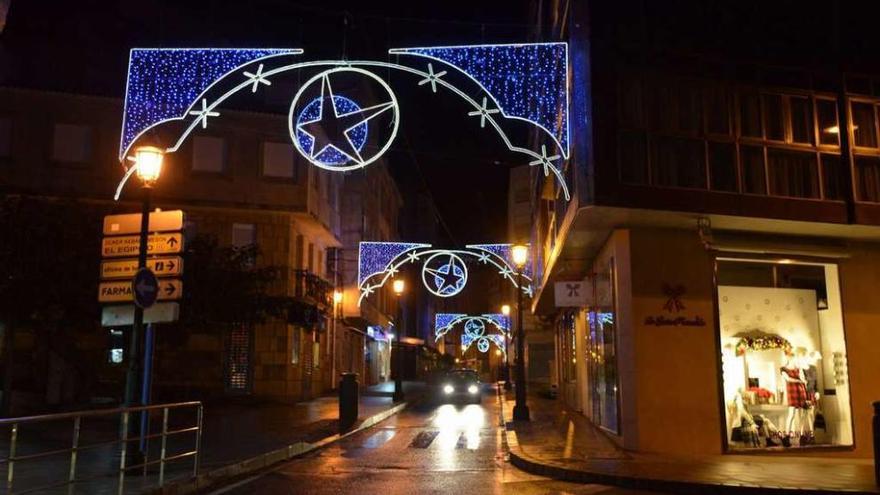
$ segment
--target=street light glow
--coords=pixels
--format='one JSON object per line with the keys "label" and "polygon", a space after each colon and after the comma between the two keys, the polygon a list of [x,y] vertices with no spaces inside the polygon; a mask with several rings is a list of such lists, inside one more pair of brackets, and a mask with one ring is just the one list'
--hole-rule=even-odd
{"label": "street light glow", "polygon": [[503,304],[501,308],[501,313],[506,317],[510,315],[510,305],[506,304]]}
{"label": "street light glow", "polygon": [[343,294],[342,292],[337,290],[338,291],[334,291],[333,296],[333,300],[335,304],[338,304],[342,302],[343,298]]}
{"label": "street light glow", "polygon": [[516,266],[520,269],[524,267],[527,261],[528,257],[528,248],[526,245],[519,244],[512,246],[511,251],[512,260]]}
{"label": "street light glow", "polygon": [[404,280],[400,279],[395,279],[392,285],[393,291],[396,295],[400,295],[404,292],[405,286]]}
{"label": "street light glow", "polygon": [[135,150],[135,159],[136,173],[140,180],[145,184],[150,184],[156,181],[160,176],[163,163],[163,151],[159,148],[152,146],[141,146]]}

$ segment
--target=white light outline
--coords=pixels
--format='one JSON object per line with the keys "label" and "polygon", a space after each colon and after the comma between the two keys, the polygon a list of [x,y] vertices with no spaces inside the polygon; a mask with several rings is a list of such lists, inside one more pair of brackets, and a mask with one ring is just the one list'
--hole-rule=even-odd
{"label": "white light outline", "polygon": [[[307,135],[312,139],[312,150],[309,154],[314,157],[321,154],[329,147],[333,148],[350,160],[357,160],[349,155],[337,147],[330,143],[326,145],[317,153],[314,152],[314,145],[317,140],[316,137],[305,130],[299,129],[302,125],[309,124],[320,121],[323,116],[323,107],[320,107],[318,118],[312,121],[297,123],[297,131],[302,132]],[[365,139],[362,147],[366,145],[366,134],[368,134],[369,127],[367,123],[369,118],[356,124],[344,130],[344,134],[353,148],[358,149],[348,136],[348,132],[362,124],[366,124],[365,135]],[[350,115],[367,109],[360,109],[354,101],[344,96],[337,96],[347,101],[352,105],[358,108],[357,110],[340,115],[336,114],[337,117]],[[322,100],[323,96],[314,99],[304,107],[304,109],[311,105],[317,100]],[[334,112],[336,111],[335,104],[336,95],[331,94],[331,98],[334,98]]]}
{"label": "white light outline", "polygon": [[[283,72],[309,67],[328,65],[343,68],[355,69],[354,65],[361,65],[371,67],[391,68],[414,74],[422,78],[429,77],[428,73],[406,66],[384,62],[372,61],[335,61],[319,61],[303,62],[279,67],[263,73],[265,78]],[[541,155],[529,149],[513,145],[494,117],[487,114],[486,118],[494,128],[510,151],[521,153],[538,160],[543,159]],[[234,87],[222,95],[205,109],[210,111],[240,90],[254,84],[248,77],[244,82]],[[471,97],[443,79],[435,79],[435,82],[456,94],[478,110],[482,107]],[[174,146],[166,149],[166,153],[176,152],[199,122],[195,119],[183,132]],[[562,189],[566,200],[570,200],[570,195],[567,184],[561,170],[551,164],[550,169],[557,178],[558,182]],[[117,187],[117,193],[113,200],[118,200],[125,182],[130,175],[126,175]],[[506,116],[502,110],[501,115],[506,118],[523,120],[546,130],[541,126],[527,119]],[[510,45],[473,45],[476,46],[523,46],[529,44],[512,44]],[[167,119],[152,125],[148,129],[167,121],[181,119]],[[568,102],[568,78],[566,78],[566,98]],[[339,171],[345,171],[345,169],[337,167],[328,170]],[[393,135],[386,144],[388,148],[393,140]],[[486,89],[477,83],[483,91],[492,96]],[[271,55],[273,56],[290,55],[291,53]],[[228,75],[228,73],[218,79],[215,83]],[[567,43],[563,43],[566,47],[566,61],[567,59]],[[266,56],[248,63],[257,62]],[[372,74],[385,85],[384,81]],[[211,84],[202,94],[206,92],[214,83]],[[378,158],[382,154],[377,154],[374,158]],[[132,146],[137,138],[131,142]]]}
{"label": "white light outline", "polygon": [[426,273],[428,273],[433,277],[437,276],[433,273],[439,270],[430,270],[428,267],[431,261],[437,258],[447,255],[447,253],[436,253],[427,258],[423,263],[421,274],[423,284],[428,291],[439,297],[452,297],[458,295],[464,288],[467,284],[468,278],[468,270],[465,262],[461,257],[453,253],[448,253],[449,259],[447,265],[454,267],[454,261],[459,260],[463,274],[461,278],[461,287],[454,287],[453,292],[448,294],[444,294],[433,288],[428,282],[426,278]]}
{"label": "white light outline", "polygon": [[455,326],[462,322],[466,322],[470,320],[478,320],[484,323],[484,328],[486,323],[492,324],[494,326],[503,334],[501,335],[509,336],[509,330],[498,324],[494,319],[490,318],[488,314],[478,315],[461,314],[445,325],[438,327],[436,325],[436,316],[435,319],[435,342],[448,333]]}
{"label": "white light outline", "polygon": [[570,151],[570,114],[566,120],[565,125],[566,147],[562,144],[550,130],[538,123],[523,117],[508,115],[491,92],[472,76],[461,68],[449,62],[434,56],[416,52],[412,50],[429,50],[452,49],[511,47],[564,45],[565,55],[565,66],[566,70],[565,79],[566,84],[565,93],[566,99],[565,103],[566,111],[570,112],[570,84],[567,72],[569,65],[568,42],[546,42],[542,43],[523,43],[456,45],[446,46],[417,47],[397,48],[389,49],[388,53],[396,55],[410,55],[435,60],[454,68],[470,79],[492,98],[497,108],[501,110],[501,114],[506,118],[526,121],[544,130],[562,152],[565,159],[569,159]]}
{"label": "white light outline", "polygon": [[[388,150],[396,137],[399,125],[399,105],[395,94],[388,84],[378,76],[369,71],[357,67],[346,66],[329,69],[314,76],[301,85],[294,97],[288,113],[288,130],[294,145],[301,155],[314,165],[325,170],[337,172],[344,172],[364,168],[378,159]],[[382,106],[387,106],[393,110],[393,128],[383,147],[370,158],[366,160],[358,159],[361,157],[352,157],[336,148],[341,153],[356,162],[352,165],[338,166],[330,166],[315,159],[301,148],[296,135],[298,124],[294,125],[294,117],[293,113],[303,92],[318,79],[322,79],[322,96],[323,94],[323,79],[327,78],[331,99],[334,95],[329,83],[329,75],[340,72],[354,72],[368,76],[381,85],[391,98],[390,102],[361,109],[361,113]],[[385,109],[374,114],[362,123],[367,121],[385,112]],[[349,128],[346,132],[346,138],[351,142],[347,135]]]}

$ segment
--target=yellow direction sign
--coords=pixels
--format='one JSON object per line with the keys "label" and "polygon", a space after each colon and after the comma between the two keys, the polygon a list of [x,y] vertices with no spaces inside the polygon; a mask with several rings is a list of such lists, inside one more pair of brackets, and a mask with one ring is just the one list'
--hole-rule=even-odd
{"label": "yellow direction sign", "polygon": [[[132,235],[130,236],[106,237],[102,240],[102,257],[116,257],[137,256],[139,253],[139,235]],[[174,233],[158,234],[148,235],[148,241],[147,254],[174,254],[182,252],[183,248],[183,237],[181,233],[178,232]]]}
{"label": "yellow direction sign", "polygon": [[[106,260],[101,262],[101,279],[130,279],[134,276],[138,269],[138,261],[135,257],[131,259],[113,260]],[[158,277],[180,276],[183,271],[183,259],[179,256],[166,256],[147,259],[146,266]]]}
{"label": "yellow direction sign", "polygon": [[[130,281],[122,281],[100,282],[98,297],[99,302],[129,302],[133,301],[132,286],[132,282]],[[159,287],[158,300],[175,300],[182,298],[183,288],[182,281],[178,279],[159,279]]]}
{"label": "yellow direction sign", "polygon": [[[130,214],[110,215],[104,216],[103,235],[114,235],[137,234],[140,232],[142,215],[138,213]],[[178,231],[183,229],[184,221],[184,215],[182,210],[173,210],[169,211],[157,211],[149,213],[149,232],[159,232]]]}

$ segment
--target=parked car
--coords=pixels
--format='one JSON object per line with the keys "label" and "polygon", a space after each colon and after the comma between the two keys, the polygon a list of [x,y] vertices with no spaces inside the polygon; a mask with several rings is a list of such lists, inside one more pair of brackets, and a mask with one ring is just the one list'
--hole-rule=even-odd
{"label": "parked car", "polygon": [[479,379],[479,375],[475,370],[469,369],[454,369],[447,372],[444,376],[438,383],[440,391],[437,395],[440,402],[467,402],[479,404],[482,399],[482,385]]}

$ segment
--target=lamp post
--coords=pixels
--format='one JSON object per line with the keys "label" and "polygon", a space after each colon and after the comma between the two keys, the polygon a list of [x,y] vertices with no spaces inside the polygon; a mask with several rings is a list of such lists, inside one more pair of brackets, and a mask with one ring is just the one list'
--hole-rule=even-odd
{"label": "lamp post", "polygon": [[516,245],[511,248],[512,259],[517,269],[517,340],[516,345],[517,349],[516,372],[515,405],[513,411],[513,419],[516,421],[530,421],[530,415],[528,407],[526,403],[526,393],[524,351],[523,307],[522,298],[523,290],[522,281],[523,271],[528,258],[528,247],[524,245]]}
{"label": "lamp post", "polygon": [[339,309],[343,299],[343,293],[336,289],[333,293],[333,322],[331,330],[331,382],[335,382],[337,374],[337,347],[338,329]]}
{"label": "lamp post", "polygon": [[405,283],[403,279],[395,279],[392,285],[393,291],[397,298],[397,310],[399,327],[397,331],[397,372],[395,378],[395,388],[392,398],[395,403],[403,400],[404,396],[402,380],[403,368],[403,361],[402,336],[404,332],[403,319],[403,309],[402,304],[405,287]]}
{"label": "lamp post", "polygon": [[[141,146],[136,149],[134,162],[135,172],[142,184],[142,204],[138,259],[138,271],[146,267],[149,220],[151,205],[151,192],[154,184],[160,176],[163,162],[163,151],[159,148],[151,146]],[[143,325],[143,308],[135,303],[132,329],[130,335],[128,365],[126,376],[126,384],[124,398],[124,405],[130,407],[137,404],[138,376],[141,358],[138,351]]]}
{"label": "lamp post", "polygon": [[507,331],[505,333],[505,355],[504,390],[511,390],[511,381],[509,357],[510,351],[510,334],[511,330],[510,325],[510,305],[504,304],[501,308],[501,312],[507,321],[508,325]]}

